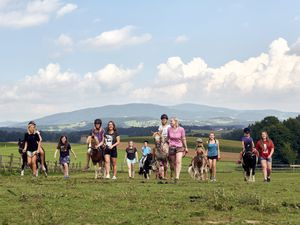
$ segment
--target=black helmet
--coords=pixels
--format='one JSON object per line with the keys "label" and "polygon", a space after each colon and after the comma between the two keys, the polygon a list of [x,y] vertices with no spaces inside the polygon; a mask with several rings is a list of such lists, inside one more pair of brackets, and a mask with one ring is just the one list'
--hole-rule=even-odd
{"label": "black helmet", "polygon": [[36,126],[36,123],[34,121],[30,121],[28,124],[28,125],[32,125]]}
{"label": "black helmet", "polygon": [[95,119],[94,124],[94,125],[98,124],[102,125],[102,120],[100,119]]}
{"label": "black helmet", "polygon": [[248,128],[244,128],[243,132],[244,130],[244,133],[249,134],[251,132],[250,128],[246,127]]}
{"label": "black helmet", "polygon": [[166,114],[162,114],[161,117],[161,121],[163,119],[167,119],[168,121],[168,116]]}

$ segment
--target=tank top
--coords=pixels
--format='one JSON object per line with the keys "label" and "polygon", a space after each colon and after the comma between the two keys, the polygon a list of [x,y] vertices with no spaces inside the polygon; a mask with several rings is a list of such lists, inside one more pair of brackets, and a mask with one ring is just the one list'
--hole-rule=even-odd
{"label": "tank top", "polygon": [[218,145],[216,140],[215,143],[210,143],[210,141],[208,141],[208,157],[213,157],[218,155]]}

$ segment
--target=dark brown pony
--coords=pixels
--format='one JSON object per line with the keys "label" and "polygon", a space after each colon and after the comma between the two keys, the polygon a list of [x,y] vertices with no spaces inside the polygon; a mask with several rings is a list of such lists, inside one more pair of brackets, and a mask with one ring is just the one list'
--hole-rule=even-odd
{"label": "dark brown pony", "polygon": [[[103,168],[104,156],[103,150],[100,146],[100,148],[95,147],[99,145],[99,141],[97,137],[93,135],[92,135],[88,137],[87,141],[89,150],[91,157],[92,162],[94,166],[95,172],[95,179],[99,178],[100,177],[101,179],[102,175],[101,172],[103,172],[102,169]],[[97,165],[98,163],[98,167],[97,169]]]}

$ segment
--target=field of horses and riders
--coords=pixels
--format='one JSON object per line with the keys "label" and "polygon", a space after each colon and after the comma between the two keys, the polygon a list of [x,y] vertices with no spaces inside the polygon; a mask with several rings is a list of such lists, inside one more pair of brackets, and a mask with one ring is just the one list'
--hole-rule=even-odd
{"label": "field of horses and riders", "polygon": [[[129,140],[133,140],[139,150],[146,137],[122,138],[122,142],[118,149],[118,171],[117,180],[94,179],[94,172],[92,168],[86,172],[81,171],[85,165],[87,145],[81,144],[71,144],[77,155],[77,161],[71,155],[70,179],[64,179],[56,161],[53,157],[57,143],[43,143],[46,153],[46,160],[50,171],[47,178],[41,172],[37,178],[32,178],[30,169],[26,168],[24,177],[20,176],[20,159],[17,143],[0,143],[0,224],[7,224],[299,224],[300,218],[300,175],[299,170],[286,167],[274,169],[271,182],[267,183],[262,182],[262,174],[259,167],[256,173],[256,182],[244,182],[241,166],[236,164],[241,143],[236,141],[220,140],[221,150],[221,159],[217,165],[217,182],[201,181],[193,180],[187,172],[195,144],[195,137],[188,137],[189,154],[184,158],[180,181],[176,183],[170,180],[161,182],[156,179],[154,174],[147,180],[137,174],[134,179],[128,179],[127,166],[124,162],[125,149]],[[148,136],[149,141],[153,143],[152,139]],[[135,169],[138,171],[138,164]]]}

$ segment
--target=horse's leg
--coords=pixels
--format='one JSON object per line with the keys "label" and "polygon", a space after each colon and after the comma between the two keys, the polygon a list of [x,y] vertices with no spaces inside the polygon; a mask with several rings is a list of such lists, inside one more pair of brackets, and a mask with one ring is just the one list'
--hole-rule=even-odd
{"label": "horse's leg", "polygon": [[249,172],[250,170],[249,174],[250,172],[249,177],[249,181],[252,182],[253,180],[252,173],[252,169],[253,168],[249,167]]}
{"label": "horse's leg", "polygon": [[98,173],[97,164],[98,163],[94,164],[95,175],[95,179],[99,178],[98,177]]}

